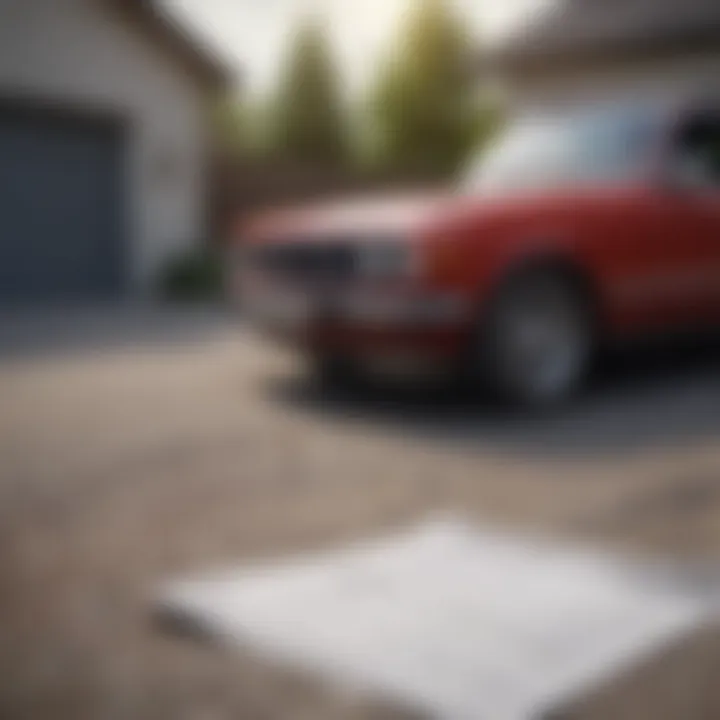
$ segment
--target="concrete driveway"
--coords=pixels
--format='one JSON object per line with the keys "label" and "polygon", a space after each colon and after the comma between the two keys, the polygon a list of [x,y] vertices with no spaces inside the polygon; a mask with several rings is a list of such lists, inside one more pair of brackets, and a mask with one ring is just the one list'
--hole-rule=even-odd
{"label": "concrete driveway", "polygon": [[148,620],[147,597],[155,582],[199,567],[317,547],[395,527],[436,512],[455,511],[491,525],[585,537],[628,548],[693,556],[720,554],[720,380],[716,371],[720,353],[710,351],[649,362],[645,359],[605,377],[577,406],[554,418],[520,418],[471,402],[420,391],[327,393],[311,383],[293,358],[260,342],[229,317],[209,310],[119,308],[58,313],[4,314],[0,329],[0,534],[0,716],[16,718],[398,718],[397,712],[319,687],[248,658],[236,658],[164,637]]}

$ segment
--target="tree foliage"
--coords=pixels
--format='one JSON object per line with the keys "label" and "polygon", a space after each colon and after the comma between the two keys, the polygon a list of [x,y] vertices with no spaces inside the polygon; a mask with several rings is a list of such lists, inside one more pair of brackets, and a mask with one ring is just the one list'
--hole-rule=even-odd
{"label": "tree foliage", "polygon": [[272,142],[274,152],[292,160],[328,163],[336,163],[345,157],[347,150],[347,133],[341,99],[339,95],[334,62],[322,25],[314,19],[308,19],[300,26],[293,39],[272,110],[273,137]]}
{"label": "tree foliage", "polygon": [[479,115],[484,112],[478,102],[478,81],[472,67],[474,49],[462,22],[444,0],[415,0],[406,17],[393,53],[382,70],[370,97],[370,144],[375,161],[383,167],[436,176],[452,173],[459,165],[477,140],[478,130],[486,124]]}

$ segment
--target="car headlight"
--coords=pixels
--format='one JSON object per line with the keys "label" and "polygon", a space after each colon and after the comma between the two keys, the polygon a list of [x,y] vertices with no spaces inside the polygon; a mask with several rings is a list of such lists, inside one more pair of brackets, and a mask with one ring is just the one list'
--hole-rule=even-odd
{"label": "car headlight", "polygon": [[357,266],[359,273],[362,277],[379,278],[406,277],[414,275],[419,271],[419,256],[415,246],[407,242],[378,240],[366,243],[358,247],[357,258]]}

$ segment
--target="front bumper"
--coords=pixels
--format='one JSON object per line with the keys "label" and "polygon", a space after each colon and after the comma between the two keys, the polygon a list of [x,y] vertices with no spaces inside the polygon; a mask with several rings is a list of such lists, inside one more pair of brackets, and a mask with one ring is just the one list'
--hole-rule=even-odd
{"label": "front bumper", "polygon": [[438,328],[461,321],[467,313],[466,302],[456,294],[435,292],[361,292],[349,292],[339,298],[333,312],[335,319],[341,322],[384,328],[398,327],[413,328]]}
{"label": "front bumper", "polygon": [[313,351],[328,351],[346,354],[372,363],[399,360],[441,361],[457,354],[468,335],[472,324],[472,314],[469,302],[458,294],[406,288],[396,289],[347,289],[324,292],[286,287],[246,292],[244,306],[245,312],[252,324],[282,341]]}

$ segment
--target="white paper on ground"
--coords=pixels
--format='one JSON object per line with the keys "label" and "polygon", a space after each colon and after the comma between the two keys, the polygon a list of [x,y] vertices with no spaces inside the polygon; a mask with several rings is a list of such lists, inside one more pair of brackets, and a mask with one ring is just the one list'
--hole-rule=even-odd
{"label": "white paper on ground", "polygon": [[686,587],[651,568],[628,563],[607,555],[562,547],[546,541],[530,541],[478,532],[459,521],[429,522],[397,536],[265,568],[241,569],[173,584],[160,594],[160,609],[227,640],[378,696],[392,698],[434,717],[450,720],[528,720],[543,717],[545,713],[662,647],[665,643],[695,629],[710,613],[714,604],[707,594]]}

